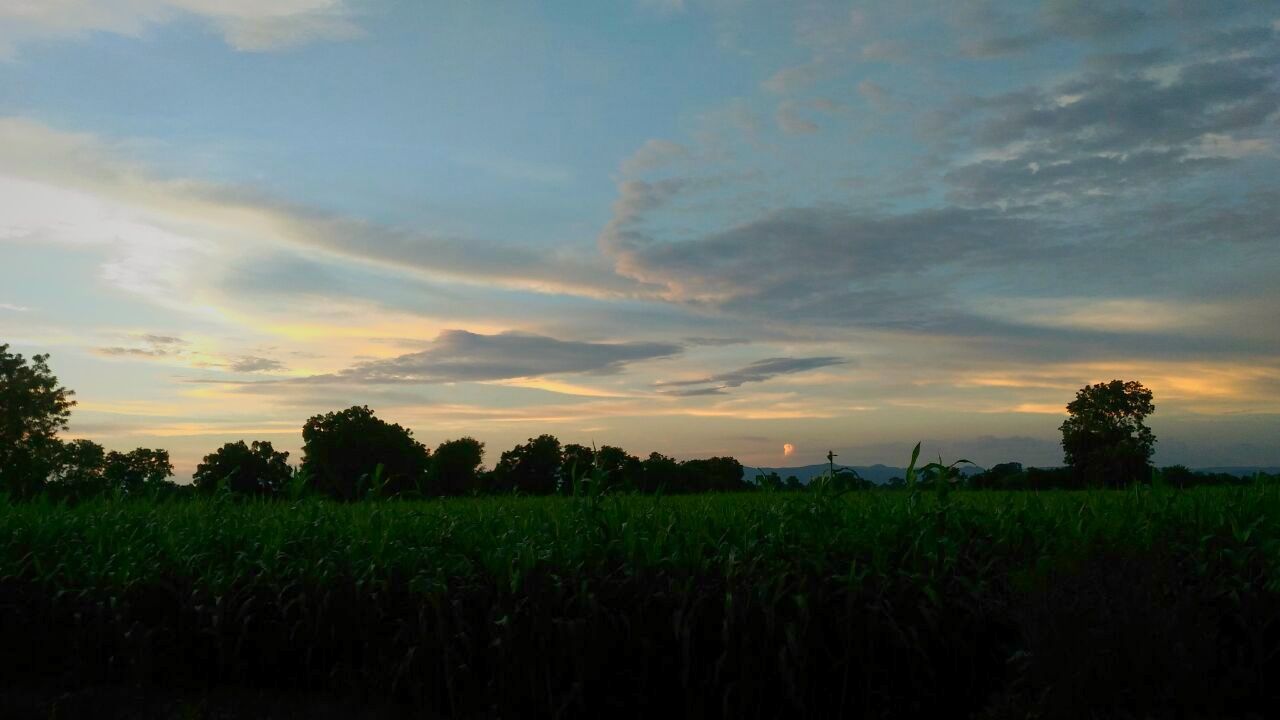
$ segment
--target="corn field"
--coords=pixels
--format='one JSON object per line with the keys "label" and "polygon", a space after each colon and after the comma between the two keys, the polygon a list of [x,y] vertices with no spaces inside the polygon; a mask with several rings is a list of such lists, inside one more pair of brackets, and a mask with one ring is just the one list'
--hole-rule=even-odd
{"label": "corn field", "polygon": [[177,501],[98,500],[70,506],[48,502],[0,503],[0,689],[43,687],[49,697],[89,686],[123,686],[192,696],[220,687],[340,699],[418,716],[505,717],[651,716],[660,713],[702,717],[948,717],[1274,716],[1280,707],[1280,557],[1280,486],[1074,492],[749,493],[675,497],[613,496],[483,498],[342,504],[311,498],[290,502],[240,501],[224,496]]}

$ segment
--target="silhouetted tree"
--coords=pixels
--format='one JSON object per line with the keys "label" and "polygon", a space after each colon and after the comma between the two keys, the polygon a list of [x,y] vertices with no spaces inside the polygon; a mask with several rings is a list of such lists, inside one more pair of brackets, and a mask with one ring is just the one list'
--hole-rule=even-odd
{"label": "silhouetted tree", "polygon": [[516,489],[521,492],[533,494],[549,494],[555,492],[560,478],[561,456],[561,447],[558,438],[548,434],[543,434],[502,454],[495,468],[495,474],[499,483],[503,489]]}
{"label": "silhouetted tree", "polygon": [[685,492],[719,492],[745,490],[751,488],[744,480],[744,469],[740,462],[733,457],[716,457],[704,459],[696,459],[683,462],[680,468]]}
{"label": "silhouetted tree", "polygon": [[470,437],[442,442],[432,453],[430,479],[428,490],[431,494],[444,495],[459,495],[468,493],[479,488],[479,469],[483,461],[484,443]]}
{"label": "silhouetted tree", "polygon": [[271,443],[266,441],[254,441],[249,446],[243,440],[227,444],[205,456],[193,475],[193,481],[198,491],[213,492],[223,480],[227,481],[229,489],[232,493],[254,495],[273,495],[283,490],[291,477],[293,471],[288,464],[289,453],[275,451]]}
{"label": "silhouetted tree", "polygon": [[1066,406],[1070,416],[1061,426],[1065,464],[1072,469],[1078,481],[1088,484],[1122,485],[1147,479],[1150,474],[1149,460],[1153,453],[1155,440],[1154,434],[1142,421],[1154,411],[1152,392],[1137,381],[1114,381],[1086,386],[1077,392],[1076,399]]}
{"label": "silhouetted tree", "polygon": [[803,490],[804,486],[800,479],[795,475],[789,475],[785,480],[784,484],[787,491],[796,491]]}
{"label": "silhouetted tree", "polygon": [[569,478],[572,473],[576,473],[580,476],[591,472],[595,465],[596,459],[596,452],[593,448],[578,444],[572,443],[563,446],[561,453],[561,473],[564,478]]}
{"label": "silhouetted tree", "polygon": [[346,501],[359,499],[370,488],[367,484],[375,478],[378,465],[382,466],[383,495],[396,495],[419,489],[429,465],[429,450],[412,437],[412,432],[398,424],[390,424],[374,416],[374,412],[366,406],[354,406],[345,410],[312,416],[303,427],[303,467],[315,489],[333,498]]}
{"label": "silhouetted tree", "polygon": [[771,471],[766,474],[757,474],[754,479],[756,485],[763,489],[775,491],[780,491],[785,488],[784,483],[780,475],[775,471]]}
{"label": "silhouetted tree", "polygon": [[655,492],[661,489],[665,492],[683,492],[680,474],[680,463],[674,459],[653,451],[642,463],[642,474],[639,489],[643,492]]}
{"label": "silhouetted tree", "polygon": [[71,408],[76,404],[70,397],[75,393],[59,385],[47,364],[48,355],[33,355],[28,362],[22,355],[8,352],[9,345],[0,343],[0,491],[19,498],[31,497],[40,490],[57,467],[63,448],[57,437],[59,431],[66,430]]}
{"label": "silhouetted tree", "polygon": [[106,452],[101,444],[85,439],[78,439],[62,444],[57,467],[51,476],[47,489],[55,493],[57,497],[65,499],[78,499],[101,494],[106,490],[106,482],[104,476]]}
{"label": "silhouetted tree", "polygon": [[606,445],[599,448],[595,456],[596,466],[605,473],[606,486],[610,488],[639,489],[643,472],[643,467],[639,458],[629,454],[622,448]]}
{"label": "silhouetted tree", "polygon": [[173,467],[167,450],[159,449],[138,448],[126,453],[111,451],[104,457],[103,476],[107,491],[121,490],[126,494],[136,494],[145,490],[154,489],[164,485],[168,477],[173,476]]}
{"label": "silhouetted tree", "polygon": [[1016,462],[998,463],[986,470],[968,478],[968,486],[977,489],[1010,489],[1010,485],[1023,473],[1023,467],[1021,463]]}

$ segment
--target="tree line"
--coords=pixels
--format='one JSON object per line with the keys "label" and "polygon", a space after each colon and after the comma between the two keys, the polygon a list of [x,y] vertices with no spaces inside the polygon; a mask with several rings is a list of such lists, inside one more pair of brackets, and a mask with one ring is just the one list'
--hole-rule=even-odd
{"label": "tree line", "polygon": [[202,458],[189,485],[174,484],[172,463],[166,449],[138,448],[127,452],[111,451],[88,439],[63,440],[57,435],[68,428],[74,392],[61,386],[47,364],[48,355],[34,355],[28,360],[0,343],[0,493],[19,499],[45,494],[63,500],[105,495],[181,495],[222,492],[246,496],[273,497],[312,493],[342,501],[391,497],[436,497],[494,493],[567,494],[589,482],[593,491],[689,493],[758,490],[783,492],[816,489],[838,492],[929,485],[1006,490],[1127,486],[1136,483],[1159,482],[1178,487],[1241,482],[1232,476],[1195,473],[1180,465],[1157,470],[1150,462],[1156,438],[1144,421],[1154,410],[1152,392],[1137,382],[1116,380],[1083,387],[1067,407],[1068,417],[1061,427],[1065,465],[1057,469],[1024,468],[1020,463],[1004,463],[965,476],[959,468],[968,461],[928,463],[927,470],[877,486],[849,469],[835,467],[809,484],[771,471],[746,478],[743,465],[731,456],[681,461],[655,452],[642,459],[616,446],[589,447],[542,434],[501,453],[492,469],[484,469],[485,444],[469,436],[446,440],[431,450],[400,425],[381,420],[367,405],[311,416],[302,428],[302,458],[297,468],[268,441],[228,442]]}
{"label": "tree line", "polygon": [[469,436],[448,440],[431,450],[403,426],[380,419],[365,405],[310,417],[303,427],[302,461],[296,468],[290,465],[288,452],[276,450],[270,441],[229,442],[203,457],[189,486],[170,481],[174,470],[166,449],[138,448],[128,452],[109,451],[89,439],[62,440],[58,434],[67,430],[75,393],[61,386],[47,364],[49,355],[34,355],[28,360],[0,343],[0,492],[19,499],[45,494],[63,500],[105,495],[178,495],[223,492],[239,495],[269,497],[312,493],[343,501],[380,497],[436,497],[488,493],[561,494],[570,492],[575,481],[598,482],[601,490],[680,493],[746,490],[755,487],[744,479],[744,467],[733,457],[717,457],[681,461],[655,452],[643,459],[614,446],[591,447],[567,443],[545,433],[502,453],[492,469],[484,470],[485,444]]}

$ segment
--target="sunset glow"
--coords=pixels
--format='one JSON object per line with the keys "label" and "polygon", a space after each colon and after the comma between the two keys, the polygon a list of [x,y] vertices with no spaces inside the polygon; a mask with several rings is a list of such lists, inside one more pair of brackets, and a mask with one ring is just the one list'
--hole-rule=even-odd
{"label": "sunset glow", "polygon": [[1156,395],[1157,464],[1279,465],[1280,401],[1280,146],[1276,141],[1280,42],[1274,5],[1229,3],[1200,14],[1143,13],[1103,28],[1032,8],[993,16],[974,3],[609,2],[578,7],[426,3],[288,3],[270,12],[179,2],[14,4],[0,3],[0,338],[24,354],[47,353],[60,380],[78,394],[70,432],[113,448],[168,447],[181,479],[222,442],[267,438],[296,456],[308,416],[359,404],[410,427],[427,446],[467,434],[487,443],[489,465],[511,444],[547,431],[567,442],[693,457],[731,455],[749,464],[819,464],[831,448],[848,464],[903,463],[918,440],[926,453],[1055,465],[1064,406],[1085,382],[1139,379]]}

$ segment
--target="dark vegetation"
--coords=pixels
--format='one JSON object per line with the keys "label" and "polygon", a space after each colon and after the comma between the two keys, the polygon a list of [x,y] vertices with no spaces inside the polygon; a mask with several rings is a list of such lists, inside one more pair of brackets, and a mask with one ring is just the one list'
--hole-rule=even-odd
{"label": "dark vegetation", "polygon": [[[408,431],[359,406],[308,420],[300,468],[266,442],[228,443],[204,458],[190,487],[176,485],[164,450],[109,451],[87,440],[60,441],[73,402],[38,355],[29,362],[0,350],[0,715],[137,717],[142,697],[178,697],[174,717],[228,716],[198,698],[249,697],[230,716],[312,716],[315,706],[294,698],[328,697],[372,713],[467,717],[722,716],[745,717],[1271,717],[1280,709],[1280,550],[1280,485],[1275,477],[1223,478],[1148,466],[1154,439],[1141,421],[1154,410],[1145,387],[1118,381],[1081,389],[1062,428],[1068,467],[1044,471],[1008,462],[964,477],[961,462],[917,465],[919,445],[901,481],[878,487],[837,466],[809,485],[773,474],[745,480],[743,466],[731,458],[680,461],[654,453],[643,460],[615,447],[589,448],[542,435],[501,454],[492,470],[483,470],[484,444],[465,436],[429,450]],[[117,699],[61,707],[95,686]]]}

